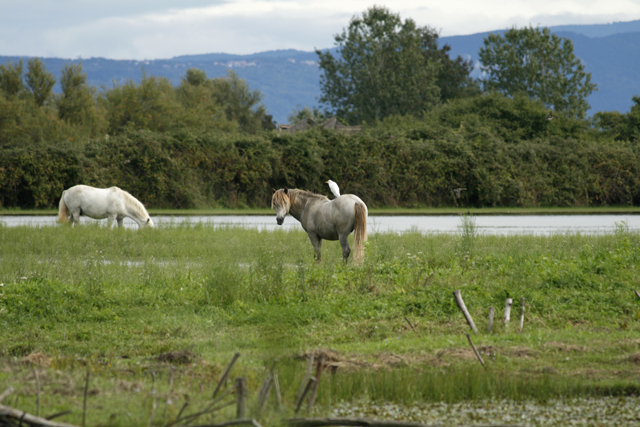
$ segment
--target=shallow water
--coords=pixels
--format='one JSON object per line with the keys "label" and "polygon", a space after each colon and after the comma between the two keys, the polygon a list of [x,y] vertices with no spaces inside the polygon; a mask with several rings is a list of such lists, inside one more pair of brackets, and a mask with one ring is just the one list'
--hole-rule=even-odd
{"label": "shallow water", "polygon": [[[482,215],[473,217],[477,232],[483,234],[527,234],[544,235],[570,233],[597,234],[613,233],[618,225],[623,225],[632,231],[640,231],[640,215]],[[443,215],[439,216],[368,216],[368,234],[379,232],[457,233],[461,225],[461,217],[457,215]],[[275,215],[269,216],[237,215],[239,216],[151,216],[157,227],[170,227],[186,223],[193,224],[201,223],[222,226],[236,226],[263,230],[292,229],[302,229],[298,221],[288,216],[281,227],[276,224]],[[57,225],[57,216],[8,216],[0,216],[0,224],[10,227],[27,225],[37,227]],[[137,224],[126,217],[124,223],[127,228],[137,228]],[[97,221],[82,216],[80,224],[91,224]],[[100,220],[99,223],[106,225],[106,220]]]}

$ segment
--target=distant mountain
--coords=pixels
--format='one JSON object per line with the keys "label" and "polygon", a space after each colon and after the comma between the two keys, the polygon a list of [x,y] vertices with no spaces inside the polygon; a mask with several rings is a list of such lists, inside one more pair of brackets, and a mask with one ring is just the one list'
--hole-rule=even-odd
{"label": "distant mountain", "polygon": [[[320,72],[316,53],[289,49],[263,52],[249,55],[239,55],[220,53],[180,56],[169,59],[138,61],[132,60],[112,60],[101,58],[77,59],[41,58],[49,71],[58,78],[65,62],[81,62],[89,83],[99,88],[103,86],[110,88],[113,83],[123,83],[129,79],[139,82],[143,74],[166,77],[178,85],[188,68],[202,69],[211,78],[224,76],[228,70],[232,69],[247,82],[250,88],[259,90],[263,95],[263,102],[278,123],[287,123],[287,117],[296,108],[318,106]],[[592,25],[569,25],[549,27],[558,35],[573,40],[575,53],[583,62],[587,71],[592,74],[592,81],[598,85],[598,92],[594,92],[589,99],[592,108],[590,112],[615,110],[627,113],[632,103],[632,95],[640,95],[640,20],[634,21]],[[477,67],[473,75],[479,76],[478,52],[488,32],[475,34],[439,38],[440,45],[450,44],[452,56],[461,56],[472,59]],[[0,56],[0,64],[20,59],[15,57]],[[59,85],[54,90],[59,91]]]}

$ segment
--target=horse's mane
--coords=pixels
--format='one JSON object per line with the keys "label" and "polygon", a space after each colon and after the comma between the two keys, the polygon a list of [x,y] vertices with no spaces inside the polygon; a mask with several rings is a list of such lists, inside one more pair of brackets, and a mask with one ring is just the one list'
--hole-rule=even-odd
{"label": "horse's mane", "polygon": [[119,189],[123,197],[123,199],[127,208],[135,212],[140,218],[144,219],[150,217],[146,209],[142,203],[128,192],[117,187],[115,187]]}
{"label": "horse's mane", "polygon": [[272,208],[276,202],[284,205],[288,202],[293,205],[298,197],[308,199],[319,199],[317,200],[327,199],[325,195],[318,194],[304,190],[296,189],[288,189],[286,194],[281,190],[276,191],[273,195],[272,200]]}

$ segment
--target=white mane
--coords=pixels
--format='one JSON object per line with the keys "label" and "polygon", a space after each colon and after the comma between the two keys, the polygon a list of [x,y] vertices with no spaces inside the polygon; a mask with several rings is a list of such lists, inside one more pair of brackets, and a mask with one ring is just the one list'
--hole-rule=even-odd
{"label": "white mane", "polygon": [[115,187],[119,190],[123,197],[127,210],[131,211],[135,214],[142,219],[150,217],[146,209],[142,203],[128,192],[117,187]]}

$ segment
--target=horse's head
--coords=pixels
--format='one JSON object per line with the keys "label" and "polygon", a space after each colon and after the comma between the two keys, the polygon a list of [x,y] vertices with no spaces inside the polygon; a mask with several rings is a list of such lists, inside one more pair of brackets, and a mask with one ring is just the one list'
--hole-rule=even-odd
{"label": "horse's head", "polygon": [[153,228],[154,226],[154,224],[150,217],[149,217],[146,222],[145,221],[144,227],[149,227]]}
{"label": "horse's head", "polygon": [[290,201],[288,188],[285,187],[286,188],[275,191],[275,189],[272,197],[272,201],[271,205],[276,211],[276,219],[278,225],[282,225],[285,217],[289,213],[290,205]]}

